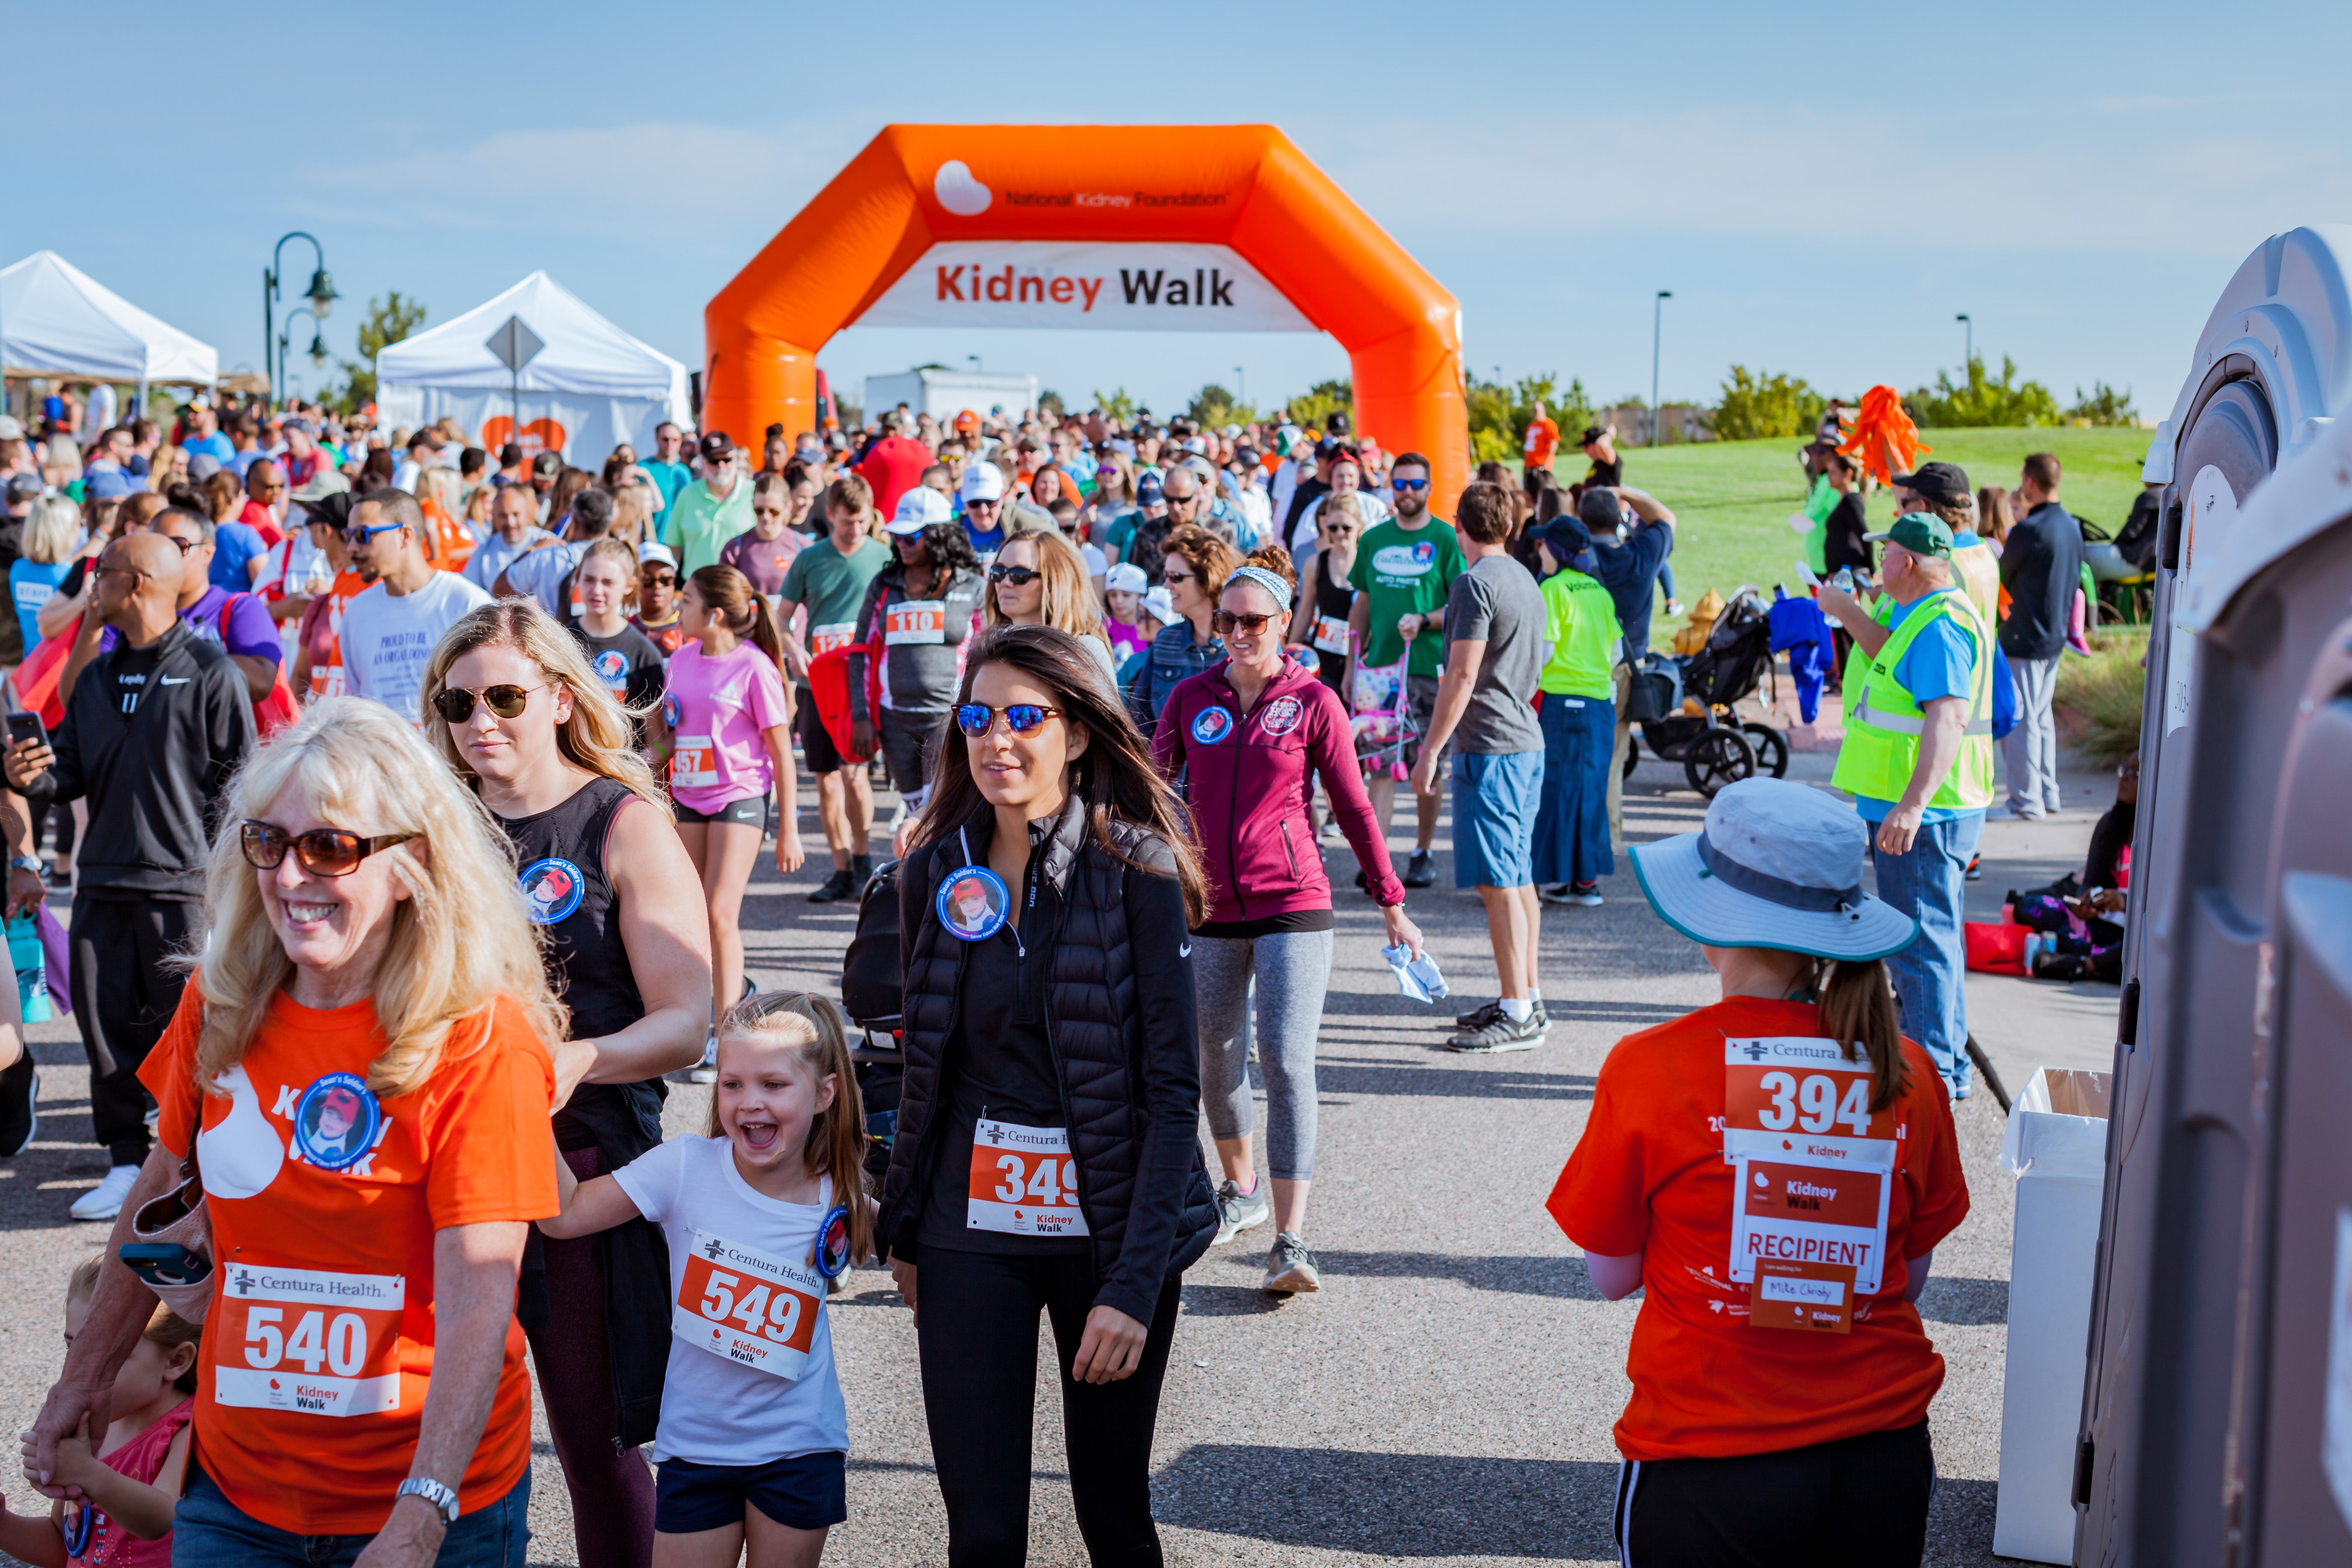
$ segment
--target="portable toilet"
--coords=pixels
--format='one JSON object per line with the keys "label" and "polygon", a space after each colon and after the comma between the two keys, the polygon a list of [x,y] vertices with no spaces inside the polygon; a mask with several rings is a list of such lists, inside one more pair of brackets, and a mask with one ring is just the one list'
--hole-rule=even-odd
{"label": "portable toilet", "polygon": [[2295,230],[2266,240],[2231,278],[2202,332],[2179,399],[2148,450],[2144,478],[2164,486],[2133,860],[2133,883],[2075,1488],[2077,1564],[2352,1562],[2352,225]]}

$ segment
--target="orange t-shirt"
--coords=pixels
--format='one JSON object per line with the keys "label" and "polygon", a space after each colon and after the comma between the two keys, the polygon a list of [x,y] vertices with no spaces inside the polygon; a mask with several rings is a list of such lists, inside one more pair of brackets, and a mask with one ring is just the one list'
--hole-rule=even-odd
{"label": "orange t-shirt", "polygon": [[435,530],[437,553],[434,563],[437,569],[462,573],[478,543],[462,522],[454,518],[436,500],[428,497],[420,500],[420,509]]}
{"label": "orange t-shirt", "polygon": [[1643,1251],[1644,1295],[1626,1362],[1633,1394],[1613,1431],[1620,1452],[1633,1460],[1732,1457],[1780,1451],[1907,1426],[1924,1418],[1945,1371],[1905,1292],[1907,1259],[1922,1256],[1958,1226],[1969,1208],[1946,1089],[1924,1051],[1905,1040],[1909,1084],[1889,1109],[1899,1127],[1881,1289],[1855,1300],[1848,1335],[1750,1327],[1748,1285],[1729,1280],[1735,1170],[1723,1158],[1727,1039],[1821,1035],[1814,1005],[1735,997],[1619,1041],[1601,1070],[1588,1123],[1547,1205],[1570,1239],[1591,1253],[1617,1258]]}
{"label": "orange t-shirt", "polygon": [[1524,445],[1525,466],[1530,468],[1545,468],[1550,465],[1558,446],[1559,432],[1556,422],[1548,416],[1538,416],[1528,426]]}
{"label": "orange t-shirt", "polygon": [[[550,1054],[511,999],[453,1027],[439,1064],[423,1089],[380,1101],[363,1080],[384,1042],[371,1001],[323,1012],[276,996],[240,1063],[220,1078],[221,1094],[200,1091],[193,1074],[203,1003],[194,983],[138,1075],[160,1104],[159,1142],[184,1155],[194,1136],[206,1192],[217,1285],[200,1350],[194,1458],[236,1507],[263,1522],[297,1534],[370,1534],[381,1529],[412,1462],[434,1358],[435,1232],[446,1226],[543,1218],[558,1212],[550,1115],[553,1081]],[[509,1317],[499,1384],[486,1428],[459,1486],[464,1511],[497,1501],[521,1479],[530,1461],[530,1414],[522,1332]]]}

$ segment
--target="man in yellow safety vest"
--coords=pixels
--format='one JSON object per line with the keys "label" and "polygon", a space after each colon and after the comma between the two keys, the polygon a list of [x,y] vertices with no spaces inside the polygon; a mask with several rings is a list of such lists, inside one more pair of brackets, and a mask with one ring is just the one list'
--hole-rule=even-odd
{"label": "man in yellow safety vest", "polygon": [[1855,639],[1844,678],[1845,733],[1832,783],[1855,797],[1861,816],[1876,826],[1873,846],[1878,896],[1921,924],[1916,942],[1886,961],[1895,979],[1904,1031],[1929,1052],[1958,1099],[1969,1094],[1963,926],[1966,868],[1979,844],[1995,786],[1991,720],[1992,641],[1990,630],[1954,577],[1952,531],[1943,519],[1912,511],[1870,541],[1884,543],[1881,596],[1873,611],[1834,587],[1823,586],[1819,605]]}

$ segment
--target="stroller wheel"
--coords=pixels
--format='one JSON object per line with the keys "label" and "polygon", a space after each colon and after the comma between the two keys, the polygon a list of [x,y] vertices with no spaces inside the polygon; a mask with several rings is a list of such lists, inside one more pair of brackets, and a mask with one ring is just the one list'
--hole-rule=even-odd
{"label": "stroller wheel", "polygon": [[1684,749],[1685,774],[1693,789],[1710,799],[1724,786],[1756,775],[1757,756],[1747,737],[1738,730],[1712,725],[1693,738]]}
{"label": "stroller wheel", "polygon": [[1759,722],[1748,722],[1741,726],[1756,754],[1759,768],[1769,776],[1777,779],[1786,777],[1790,754],[1787,740],[1777,729]]}

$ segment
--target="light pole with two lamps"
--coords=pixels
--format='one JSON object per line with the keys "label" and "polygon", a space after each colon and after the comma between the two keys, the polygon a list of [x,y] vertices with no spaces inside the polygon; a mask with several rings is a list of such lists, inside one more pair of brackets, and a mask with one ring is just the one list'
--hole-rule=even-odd
{"label": "light pole with two lamps", "polygon": [[[339,297],[324,265],[323,250],[316,237],[303,231],[293,231],[280,237],[273,253],[272,265],[265,270],[265,359],[268,357],[275,331],[274,309],[280,293],[283,247],[287,242],[299,238],[312,245],[317,264],[306,292],[314,322],[313,357],[323,353],[323,342],[316,331],[317,323],[330,313],[332,301]],[[279,350],[277,365],[270,374],[270,395],[273,405],[279,401],[284,373],[283,355],[284,339],[278,339]]]}
{"label": "light pole with two lamps", "polygon": [[1654,447],[1658,444],[1660,365],[1663,301],[1673,297],[1671,290],[1659,289],[1654,301],[1654,342],[1653,393],[1651,403],[1651,422],[1648,444]]}

